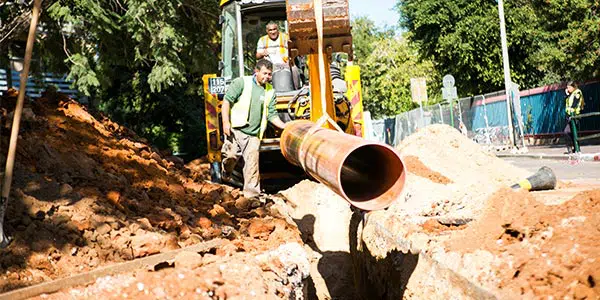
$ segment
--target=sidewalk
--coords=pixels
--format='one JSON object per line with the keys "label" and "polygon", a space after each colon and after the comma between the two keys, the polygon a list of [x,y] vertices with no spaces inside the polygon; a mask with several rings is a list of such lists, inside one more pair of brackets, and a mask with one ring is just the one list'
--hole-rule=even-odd
{"label": "sidewalk", "polygon": [[533,146],[527,147],[527,153],[514,153],[510,151],[497,152],[495,156],[502,157],[526,157],[538,159],[569,160],[595,161],[600,162],[600,145],[585,145],[580,147],[582,153],[574,154],[565,154],[566,146],[562,145],[552,145],[548,146]]}

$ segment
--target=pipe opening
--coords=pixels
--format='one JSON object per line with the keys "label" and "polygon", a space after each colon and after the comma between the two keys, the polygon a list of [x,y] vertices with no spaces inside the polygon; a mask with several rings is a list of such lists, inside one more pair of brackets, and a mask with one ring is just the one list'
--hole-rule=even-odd
{"label": "pipe opening", "polygon": [[[402,162],[398,155],[391,149],[381,145],[366,145],[358,148],[351,152],[345,160],[341,169],[340,180],[342,191],[350,201],[357,202],[369,201],[384,196],[388,196],[387,198],[398,197],[404,183],[399,181],[404,172],[404,167]],[[374,201],[391,202],[396,199],[378,199]],[[393,190],[390,194],[390,189],[395,189]]]}

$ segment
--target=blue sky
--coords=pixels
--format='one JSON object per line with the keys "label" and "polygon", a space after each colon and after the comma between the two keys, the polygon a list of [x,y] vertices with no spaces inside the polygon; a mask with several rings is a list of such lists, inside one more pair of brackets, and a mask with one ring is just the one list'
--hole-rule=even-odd
{"label": "blue sky", "polygon": [[377,26],[390,25],[397,25],[399,17],[399,15],[394,9],[393,11],[394,5],[398,2],[395,0],[349,0],[350,11],[351,17],[360,16],[367,16],[375,22]]}

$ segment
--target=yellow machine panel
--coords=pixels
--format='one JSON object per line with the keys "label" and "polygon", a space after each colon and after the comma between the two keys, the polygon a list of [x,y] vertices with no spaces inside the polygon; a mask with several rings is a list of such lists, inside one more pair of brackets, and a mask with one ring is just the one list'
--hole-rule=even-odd
{"label": "yellow machine panel", "polygon": [[360,67],[355,65],[347,65],[345,73],[345,80],[348,86],[347,97],[351,104],[352,109],[351,112],[351,116],[353,123],[355,133],[354,134],[361,137],[364,137],[364,118],[363,114],[362,91],[360,76]]}
{"label": "yellow machine panel", "polygon": [[206,132],[208,144],[208,151],[207,155],[210,162],[214,162],[221,161],[221,150],[222,144],[220,130],[221,123],[220,118],[221,104],[217,96],[209,93],[209,78],[217,78],[216,74],[208,74],[203,76],[205,107],[205,114]]}

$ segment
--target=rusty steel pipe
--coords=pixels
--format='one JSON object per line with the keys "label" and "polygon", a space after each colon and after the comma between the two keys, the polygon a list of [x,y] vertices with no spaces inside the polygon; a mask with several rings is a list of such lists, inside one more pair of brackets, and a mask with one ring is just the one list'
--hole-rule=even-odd
{"label": "rusty steel pipe", "polygon": [[315,123],[304,120],[289,122],[281,136],[280,142],[281,150],[285,158],[291,163],[302,167],[307,173],[321,182],[341,196],[355,207],[365,210],[376,210],[386,208],[399,198],[403,189],[405,181],[405,172],[404,165],[399,155],[394,149],[387,145],[362,139],[358,137],[333,130],[319,127],[315,127]]}

